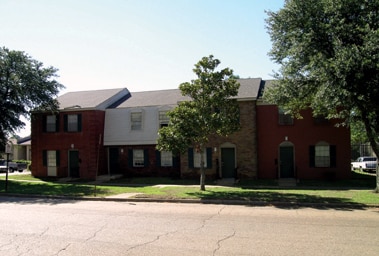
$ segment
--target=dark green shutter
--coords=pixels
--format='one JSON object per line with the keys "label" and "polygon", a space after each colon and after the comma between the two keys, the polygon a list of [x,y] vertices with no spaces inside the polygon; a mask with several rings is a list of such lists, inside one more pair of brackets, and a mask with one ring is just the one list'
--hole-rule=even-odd
{"label": "dark green shutter", "polygon": [[174,156],[173,159],[173,167],[179,167],[180,165],[180,157],[178,156]]}
{"label": "dark green shutter", "polygon": [[150,160],[149,162],[149,156],[148,149],[144,149],[144,167],[148,167],[149,165]]}
{"label": "dark green shutter", "polygon": [[42,122],[43,132],[46,132],[47,130],[47,117],[45,114],[42,118]]}
{"label": "dark green shutter", "polygon": [[133,167],[133,151],[134,150],[130,149],[128,151],[128,165],[129,167]]}
{"label": "dark green shutter", "polygon": [[43,150],[42,154],[43,154],[42,158],[43,160],[43,166],[47,166],[47,151],[45,150]]}
{"label": "dark green shutter", "polygon": [[212,148],[206,148],[206,159],[207,157],[206,162],[207,160],[206,164],[207,162],[207,169],[211,169],[212,167]]}
{"label": "dark green shutter", "polygon": [[159,167],[161,166],[161,155],[160,151],[156,150],[155,153],[156,151],[156,166]]}
{"label": "dark green shutter", "polygon": [[57,167],[60,166],[60,152],[58,149],[56,152],[56,165]]}
{"label": "dark green shutter", "polygon": [[77,116],[78,125],[77,123],[78,127],[77,125],[77,131],[80,132],[82,131],[82,116],[83,115],[79,114]]}
{"label": "dark green shutter", "polygon": [[68,130],[68,117],[66,113],[64,116],[64,132],[67,132]]}
{"label": "dark green shutter", "polygon": [[313,145],[309,147],[309,163],[310,167],[315,167],[315,146]]}
{"label": "dark green shutter", "polygon": [[60,127],[59,123],[60,125],[60,116],[58,115],[54,116],[56,117],[56,127],[55,131],[58,132],[59,132],[59,127],[60,129],[59,125]]}
{"label": "dark green shutter", "polygon": [[335,145],[331,145],[330,148],[330,167],[336,167],[336,147]]}
{"label": "dark green shutter", "polygon": [[194,155],[193,148],[189,148],[188,151],[188,164],[189,168],[194,168]]}

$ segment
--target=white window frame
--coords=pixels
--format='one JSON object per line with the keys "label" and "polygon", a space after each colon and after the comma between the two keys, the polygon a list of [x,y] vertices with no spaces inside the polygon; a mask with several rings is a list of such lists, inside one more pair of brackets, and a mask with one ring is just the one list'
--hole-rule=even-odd
{"label": "white window frame", "polygon": [[130,114],[131,130],[134,131],[142,130],[142,111],[138,112],[131,112]]}
{"label": "white window frame", "polygon": [[[194,163],[192,164],[194,164],[194,168],[200,168],[201,166],[201,156],[200,152],[196,152],[196,150],[194,150],[193,159]],[[207,150],[205,150],[203,151],[204,163],[204,168],[207,168]]]}
{"label": "white window frame", "polygon": [[144,167],[144,150],[142,149],[133,149],[133,167]]}
{"label": "white window frame", "polygon": [[159,128],[161,128],[165,126],[169,126],[168,125],[170,119],[168,115],[167,114],[168,111],[159,111]]}
{"label": "white window frame", "polygon": [[46,154],[47,162],[47,168],[48,176],[57,176],[57,160],[56,155],[57,157],[57,152],[54,150],[47,150]]}
{"label": "white window frame", "polygon": [[315,167],[330,167],[331,165],[330,149],[330,145],[328,143],[324,142],[320,142],[315,145]]}
{"label": "white window frame", "polygon": [[172,152],[170,151],[161,151],[161,166],[165,167],[169,167],[173,166],[173,161]]}

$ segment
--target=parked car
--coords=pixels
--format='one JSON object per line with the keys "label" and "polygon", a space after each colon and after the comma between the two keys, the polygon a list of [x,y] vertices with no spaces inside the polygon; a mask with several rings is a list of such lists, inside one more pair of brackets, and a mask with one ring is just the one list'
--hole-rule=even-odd
{"label": "parked car", "polygon": [[2,159],[0,159],[0,172],[6,172],[7,171],[7,167],[6,160]]}
{"label": "parked car", "polygon": [[2,159],[0,159],[0,171],[5,173],[8,167],[9,168],[9,172],[20,171],[18,172],[23,172],[23,170],[27,169],[27,165],[23,163],[18,163],[10,161],[8,162],[8,166],[7,168],[7,163],[6,160]]}
{"label": "parked car", "polygon": [[376,170],[377,162],[377,158],[375,157],[368,156],[365,156],[361,157],[357,157],[359,158],[355,161],[351,163],[351,166],[352,170],[361,169],[359,170],[368,171],[374,171]]}

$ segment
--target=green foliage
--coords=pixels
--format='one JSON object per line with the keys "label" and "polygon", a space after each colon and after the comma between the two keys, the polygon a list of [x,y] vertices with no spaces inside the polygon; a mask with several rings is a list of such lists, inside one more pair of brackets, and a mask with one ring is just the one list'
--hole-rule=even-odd
{"label": "green foliage", "polygon": [[[208,141],[209,135],[215,135],[226,136],[239,129],[239,109],[237,101],[233,97],[238,95],[239,84],[234,77],[232,69],[226,68],[216,72],[216,69],[220,63],[219,59],[214,59],[212,55],[208,57],[203,57],[195,66],[193,70],[198,78],[190,82],[182,83],[179,87],[183,95],[191,97],[191,101],[180,102],[176,108],[168,112],[170,119],[169,125],[160,129],[157,147],[158,150],[171,151],[176,154],[185,152],[191,146],[195,147],[199,152],[204,152],[204,146]],[[204,190],[205,169],[204,168],[204,159],[201,159],[201,189]],[[203,153],[200,157],[203,158]]]}
{"label": "green foliage", "polygon": [[8,136],[19,129],[25,127],[25,123],[20,120],[21,115],[28,118],[31,110],[55,110],[57,107],[57,103],[54,99],[57,95],[59,91],[63,86],[55,80],[57,69],[50,67],[45,68],[41,62],[33,59],[25,53],[20,51],[13,51],[3,47],[0,50],[0,111],[1,115],[0,122],[0,144],[5,143]]}
{"label": "green foliage", "polygon": [[362,122],[365,128],[368,139],[376,154],[378,155],[379,121],[379,24],[379,1],[365,0],[321,0],[317,1],[287,0],[283,8],[276,12],[268,12],[267,27],[273,44],[270,55],[274,61],[281,65],[281,69],[276,75],[277,80],[276,86],[265,93],[265,100],[279,105],[289,112],[298,116],[301,109],[312,108],[315,115],[323,115],[329,118],[342,118],[346,124],[358,120]]}
{"label": "green foliage", "polygon": [[201,147],[207,142],[210,135],[215,135],[226,136],[239,129],[239,108],[236,100],[232,98],[237,95],[239,87],[238,83],[233,77],[233,71],[228,68],[223,69],[220,71],[214,71],[221,62],[211,56],[202,58],[195,66],[194,71],[198,78],[190,82],[182,83],[179,87],[183,95],[191,97],[191,101],[180,102],[176,108],[168,112],[170,119],[169,125],[160,129],[157,148],[160,150],[171,151],[178,153],[184,153],[191,146]]}

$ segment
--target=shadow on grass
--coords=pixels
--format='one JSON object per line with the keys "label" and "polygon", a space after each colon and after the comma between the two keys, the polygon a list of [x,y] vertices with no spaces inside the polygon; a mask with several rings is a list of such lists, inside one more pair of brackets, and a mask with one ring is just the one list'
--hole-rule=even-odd
{"label": "shadow on grass", "polygon": [[363,209],[367,208],[367,205],[353,202],[347,199],[331,197],[322,197],[314,195],[309,195],[293,193],[283,193],[272,191],[232,191],[228,192],[216,191],[208,191],[204,192],[200,191],[198,192],[188,192],[187,194],[191,196],[197,197],[204,201],[211,200],[231,201],[237,204],[246,204],[252,206],[270,205],[278,208],[289,209],[305,208],[326,209],[350,210],[359,209]]}
{"label": "shadow on grass", "polygon": [[[64,184],[54,183],[38,183],[18,182],[8,181],[8,188],[6,193],[5,188],[5,181],[0,181],[0,195],[25,195],[46,196],[47,200],[50,197],[62,197],[66,199],[71,199],[83,197],[94,196],[95,194],[95,190],[93,185]],[[98,186],[96,188],[96,194],[99,196],[106,194],[109,191]]]}

